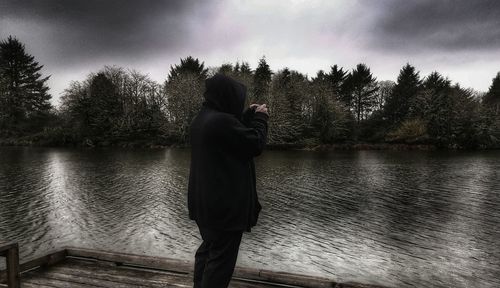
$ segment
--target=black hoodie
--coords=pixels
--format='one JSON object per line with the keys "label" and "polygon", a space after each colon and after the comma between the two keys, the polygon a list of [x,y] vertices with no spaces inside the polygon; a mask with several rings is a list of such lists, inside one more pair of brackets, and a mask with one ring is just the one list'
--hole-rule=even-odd
{"label": "black hoodie", "polygon": [[261,206],[258,200],[255,184],[255,167],[253,161],[253,157],[260,155],[264,148],[267,136],[267,114],[258,112],[248,109],[243,113],[246,95],[246,86],[224,75],[218,74],[206,80],[205,100],[199,113],[192,121],[190,129],[191,159],[188,192],[188,201],[189,217],[197,222],[197,226],[223,230],[243,230],[250,231],[251,227],[255,226]]}

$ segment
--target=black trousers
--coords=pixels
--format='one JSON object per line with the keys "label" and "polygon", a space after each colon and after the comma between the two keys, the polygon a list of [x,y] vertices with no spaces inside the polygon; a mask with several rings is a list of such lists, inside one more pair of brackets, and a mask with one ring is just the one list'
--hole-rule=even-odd
{"label": "black trousers", "polygon": [[198,227],[203,241],[197,250],[195,256],[195,260],[194,275],[193,279],[194,283],[194,288],[224,288],[228,287],[230,281],[235,267],[243,231],[230,231],[216,230]]}

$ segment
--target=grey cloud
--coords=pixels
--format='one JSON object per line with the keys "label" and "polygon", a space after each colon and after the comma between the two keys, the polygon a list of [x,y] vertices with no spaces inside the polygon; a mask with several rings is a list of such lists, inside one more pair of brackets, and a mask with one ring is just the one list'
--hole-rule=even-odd
{"label": "grey cloud", "polygon": [[[94,57],[100,57],[104,59],[112,57],[139,57],[156,52],[160,49],[167,50],[182,46],[189,37],[189,28],[185,24],[189,11],[203,5],[201,1],[197,2],[182,0],[169,1],[151,0],[132,1],[114,0],[74,0],[70,1],[62,0],[1,0],[0,5],[0,14],[1,18],[14,19],[18,21],[31,21],[43,26],[54,50],[59,54],[52,56],[67,58],[73,62],[88,60]],[[0,31],[3,34],[10,34],[9,31]]]}
{"label": "grey cloud", "polygon": [[[171,64],[188,55],[198,57],[208,65],[244,60],[255,66],[262,55],[266,55],[273,70],[286,66],[314,75],[318,69],[328,69],[329,65],[336,63],[345,67],[353,67],[360,62],[368,63],[375,73],[386,78],[396,75],[403,64],[409,61],[425,71],[439,70],[449,74],[455,80],[485,90],[497,70],[500,44],[500,0],[408,0],[304,1],[178,0],[0,0],[0,40],[12,34],[18,37],[41,64],[45,65],[45,73],[52,76],[50,80],[53,95],[58,95],[70,80],[82,80],[87,73],[108,65],[136,68],[151,75],[156,81],[163,81]],[[471,77],[471,69],[478,70]]]}
{"label": "grey cloud", "polygon": [[384,49],[401,49],[414,51],[434,49],[443,50],[484,50],[500,48],[500,1],[494,0],[430,0],[408,1],[387,0],[382,2],[365,0],[364,4],[370,9],[376,10],[372,31],[370,38],[372,43]]}

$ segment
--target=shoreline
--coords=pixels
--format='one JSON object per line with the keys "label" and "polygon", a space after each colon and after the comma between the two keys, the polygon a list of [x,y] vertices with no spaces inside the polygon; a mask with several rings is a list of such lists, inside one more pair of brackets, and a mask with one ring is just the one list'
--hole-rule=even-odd
{"label": "shoreline", "polygon": [[[383,150],[394,151],[435,151],[439,150],[444,151],[472,151],[499,150],[500,147],[481,147],[473,149],[468,149],[460,147],[439,147],[433,144],[429,144],[423,143],[419,144],[397,143],[379,143],[357,142],[348,143],[314,144],[316,145],[291,143],[277,144],[276,143],[266,144],[266,150],[285,151],[314,151],[318,152],[339,151]],[[57,144],[44,141],[34,141],[28,137],[22,138],[14,138],[0,139],[0,147],[60,147],[85,148],[89,149],[98,148],[107,148],[111,147],[116,148],[158,149],[173,148],[185,149],[190,147],[189,145],[177,143],[163,143],[151,139],[145,140],[113,142],[108,140],[98,142],[86,141],[79,143],[73,143]]]}
{"label": "shoreline", "polygon": [[[408,151],[412,150],[423,151],[446,150],[463,150],[461,149],[441,148],[441,149],[432,144],[412,144],[390,143],[366,143],[360,142],[358,143],[340,143],[330,144],[308,145],[272,144],[267,146],[268,150],[289,150],[312,151],[324,152],[331,151],[349,151],[372,150],[380,150],[403,151]],[[477,150],[484,150],[482,149],[474,149]]]}

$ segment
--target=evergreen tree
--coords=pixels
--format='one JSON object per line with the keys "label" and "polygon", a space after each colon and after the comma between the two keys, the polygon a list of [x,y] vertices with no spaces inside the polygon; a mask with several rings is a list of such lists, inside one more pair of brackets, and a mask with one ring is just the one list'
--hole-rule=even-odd
{"label": "evergreen tree", "polygon": [[413,118],[427,119],[426,120],[430,119],[431,114],[434,103],[439,103],[440,95],[444,94],[447,90],[451,88],[451,81],[440,74],[434,71],[425,78],[422,83],[421,88],[410,104],[412,108],[410,116]]}
{"label": "evergreen tree", "polygon": [[441,92],[450,88],[451,86],[451,81],[447,78],[443,77],[439,72],[435,71],[428,75],[423,82],[423,88],[427,90],[430,90],[434,92]]}
{"label": "evergreen tree", "polygon": [[344,100],[343,97],[345,93],[344,92],[344,83],[347,77],[347,71],[344,71],[343,68],[339,68],[336,64],[332,66],[330,72],[326,75],[325,75],[332,89],[332,93],[340,100]]}
{"label": "evergreen tree", "polygon": [[103,72],[99,72],[98,74],[92,77],[88,91],[88,97],[84,98],[83,105],[80,109],[84,112],[84,121],[87,130],[85,134],[91,138],[100,137],[107,137],[111,136],[114,125],[120,116],[122,111],[116,86],[111,81]]}
{"label": "evergreen tree", "polygon": [[203,98],[203,93],[208,72],[203,63],[190,56],[184,59],[181,59],[181,63],[172,67],[168,79],[165,84],[165,90],[167,95],[168,115],[171,125],[169,134],[177,141],[183,143],[187,143],[189,134],[189,125],[201,106]]}
{"label": "evergreen tree", "polygon": [[437,72],[433,72],[423,81],[424,94],[420,101],[424,105],[421,105],[424,117],[427,121],[427,130],[432,140],[439,146],[445,146],[451,144],[452,128],[452,114],[453,100],[451,97],[451,81],[448,79],[443,77]]}
{"label": "evergreen tree", "polygon": [[385,109],[385,113],[392,126],[398,126],[401,122],[407,118],[408,114],[413,112],[411,104],[415,102],[415,98],[421,88],[422,81],[420,79],[419,72],[416,71],[414,67],[407,63],[401,70],[397,80],[397,84],[395,86],[386,102]]}
{"label": "evergreen tree", "polygon": [[488,135],[487,136],[485,142],[489,142],[490,146],[497,147],[500,143],[500,71],[493,79],[490,87],[488,92],[483,96],[483,118],[487,124],[488,127],[484,134]]}
{"label": "evergreen tree", "polygon": [[378,90],[376,83],[376,79],[365,64],[358,64],[356,68],[348,75],[345,81],[346,95],[348,95],[349,105],[355,116],[357,123],[366,118],[372,110],[376,100],[376,93]]}
{"label": "evergreen tree", "polygon": [[474,91],[471,89],[465,89],[456,84],[451,90],[452,108],[452,114],[451,125],[452,135],[451,142],[462,148],[475,148],[479,145],[484,133],[487,129],[484,124],[481,113],[482,113],[479,99],[474,96]]}
{"label": "evergreen tree", "polygon": [[245,85],[247,88],[246,106],[249,106],[252,102],[251,102],[254,98],[255,100],[254,93],[254,74],[248,62],[240,62],[242,63],[237,62],[234,68],[234,74],[235,79]]}
{"label": "evergreen tree", "polygon": [[0,110],[0,127],[3,126],[6,130],[19,128],[19,124],[26,124],[30,119],[34,119],[38,122],[44,118],[49,112],[52,107],[50,103],[51,96],[48,92],[48,87],[46,83],[50,76],[46,77],[42,77],[40,71],[44,67],[34,60],[34,56],[29,55],[25,50],[25,46],[20,41],[10,35],[6,40],[0,42],[0,81],[3,87],[0,92],[0,102],[3,106]]}
{"label": "evergreen tree", "polygon": [[[332,81],[331,77],[333,73],[326,74],[321,69],[311,81],[309,101],[307,107],[311,107],[309,119],[312,135],[306,136],[313,136],[323,143],[331,143],[338,141],[346,140],[350,133],[350,125],[349,112],[341,103],[338,99],[339,88],[345,77],[343,76],[338,77],[339,81]],[[336,64],[332,69],[332,71],[336,70]]]}
{"label": "evergreen tree", "polygon": [[207,78],[208,70],[204,67],[204,63],[199,61],[199,59],[189,56],[185,58],[180,60],[181,63],[177,65],[171,66],[167,81],[168,82],[174,81],[176,77],[184,75],[191,74],[203,80]]}
{"label": "evergreen tree", "polygon": [[492,79],[492,83],[487,93],[484,98],[484,103],[488,105],[495,115],[500,115],[500,72]]}
{"label": "evergreen tree", "polygon": [[235,74],[236,67],[233,67],[233,65],[229,63],[224,63],[226,64],[223,64],[219,67],[217,72],[225,75],[231,77]]}
{"label": "evergreen tree", "polygon": [[238,62],[236,62],[234,68],[233,67],[233,72],[237,75],[239,75],[240,71],[240,63]]}
{"label": "evergreen tree", "polygon": [[376,102],[375,107],[376,110],[383,110],[388,100],[391,95],[394,88],[396,84],[394,81],[388,80],[384,80],[386,81],[379,81],[376,85],[380,88],[377,92]]}
{"label": "evergreen tree", "polygon": [[269,103],[274,115],[270,123],[270,141],[276,143],[295,143],[300,140],[307,124],[304,119],[303,110],[304,96],[308,88],[308,82],[306,76],[296,71],[292,71],[288,68],[284,68],[273,77],[271,98]]}
{"label": "evergreen tree", "polygon": [[7,96],[8,96],[8,88],[6,79],[0,77],[0,130],[8,128],[8,126],[10,118],[9,104],[10,100]]}
{"label": "evergreen tree", "polygon": [[316,76],[311,79],[311,94],[307,107],[310,107],[310,112],[307,113],[309,117],[309,122],[312,129],[310,129],[312,133],[307,136],[313,136],[319,139],[323,142],[327,142],[326,139],[330,139],[329,124],[331,124],[330,107],[328,99],[331,94],[331,87],[326,79],[326,75],[323,70],[319,70],[316,75]]}
{"label": "evergreen tree", "polygon": [[248,62],[242,62],[240,66],[240,70],[239,68],[240,74],[245,75],[252,75],[253,71],[252,71]]}
{"label": "evergreen tree", "polygon": [[255,71],[253,84],[254,88],[253,94],[253,98],[250,102],[262,104],[268,101],[271,81],[272,72],[264,57],[259,60],[258,66]]}

